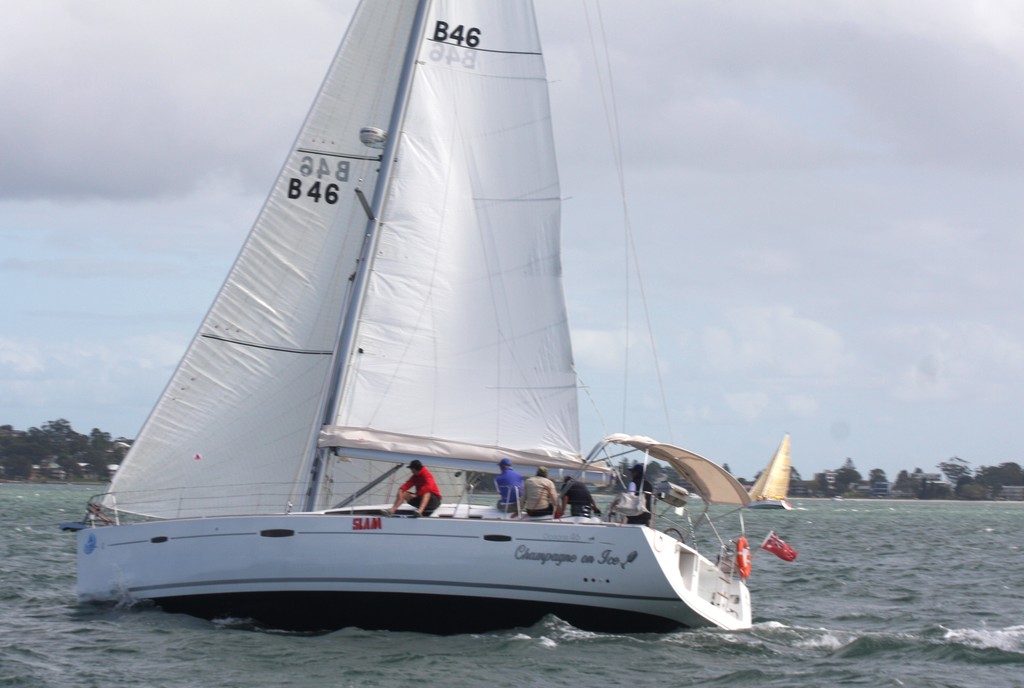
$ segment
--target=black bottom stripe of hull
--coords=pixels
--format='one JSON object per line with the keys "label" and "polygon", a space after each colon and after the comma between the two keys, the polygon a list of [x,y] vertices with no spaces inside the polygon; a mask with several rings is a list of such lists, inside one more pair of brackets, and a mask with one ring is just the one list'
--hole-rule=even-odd
{"label": "black bottom stripe of hull", "polygon": [[601,632],[665,632],[678,629],[680,624],[672,620],[640,613],[575,605],[488,598],[393,593],[295,592],[230,593],[163,598],[154,601],[163,611],[182,613],[210,620],[222,618],[250,619],[257,625],[280,630],[314,632],[354,627],[371,630],[412,631],[439,634],[471,633],[531,626],[550,613],[580,629]]}

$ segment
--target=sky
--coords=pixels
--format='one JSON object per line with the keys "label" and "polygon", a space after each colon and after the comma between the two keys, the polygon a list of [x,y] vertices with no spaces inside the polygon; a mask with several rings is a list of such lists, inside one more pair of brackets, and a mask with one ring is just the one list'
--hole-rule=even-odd
{"label": "sky", "polygon": [[[861,472],[924,469],[957,455],[975,468],[1024,459],[1019,429],[1024,393],[1024,5],[1014,0],[869,0],[733,2],[718,0],[540,0],[538,18],[548,71],[563,198],[563,263],[581,394],[582,446],[587,449],[605,433],[626,431],[680,444],[750,478],[764,467],[784,433],[791,433],[794,465],[805,478],[851,459]],[[354,2],[324,0],[156,0],[0,0],[0,423],[23,429],[63,417],[85,435],[93,428],[134,438],[217,292],[281,166],[347,25]]]}

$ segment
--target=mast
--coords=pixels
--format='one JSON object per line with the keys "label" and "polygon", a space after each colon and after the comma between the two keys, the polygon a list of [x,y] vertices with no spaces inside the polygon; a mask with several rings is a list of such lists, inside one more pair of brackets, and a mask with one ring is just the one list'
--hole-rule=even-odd
{"label": "mast", "polygon": [[[381,165],[372,199],[367,210],[368,217],[363,244],[332,358],[331,383],[327,387],[321,400],[319,422],[313,426],[307,446],[307,463],[303,510],[310,511],[315,509],[328,451],[319,447],[320,428],[331,423],[337,414],[341,403],[340,391],[344,383],[355,340],[355,332],[368,282],[370,264],[378,242],[380,219],[391,181],[392,168],[395,161],[402,126],[407,109],[413,81],[413,76],[431,0],[419,0],[408,41],[381,160]],[[357,189],[361,202],[366,206],[361,190]]]}

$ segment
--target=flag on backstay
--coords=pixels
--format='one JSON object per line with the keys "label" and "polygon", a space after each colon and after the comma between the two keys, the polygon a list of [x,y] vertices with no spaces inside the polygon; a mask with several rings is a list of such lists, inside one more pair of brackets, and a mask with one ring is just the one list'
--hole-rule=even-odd
{"label": "flag on backstay", "polygon": [[761,548],[774,554],[785,561],[794,561],[799,553],[771,531],[762,544]]}

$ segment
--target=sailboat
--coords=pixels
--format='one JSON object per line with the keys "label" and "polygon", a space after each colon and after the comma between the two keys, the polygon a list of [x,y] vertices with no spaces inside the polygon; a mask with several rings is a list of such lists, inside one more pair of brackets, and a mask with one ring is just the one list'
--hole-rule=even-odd
{"label": "sailboat", "polygon": [[[245,619],[272,628],[315,631],[351,627],[444,633],[527,626],[551,614],[585,630],[666,630],[682,627],[749,628],[751,621],[750,593],[734,565],[736,544],[710,525],[716,505],[746,506],[750,499],[740,484],[717,464],[685,449],[637,435],[608,435],[585,456],[580,450],[577,392],[559,256],[560,200],[544,63],[531,3],[519,0],[403,0],[360,4],[285,163],[228,276],[107,492],[90,500],[88,526],[77,533],[77,596],[82,603],[148,603],[200,617]],[[600,486],[614,475],[613,462],[629,454],[670,464],[702,498],[702,512],[692,513],[681,490],[665,490],[648,526],[585,516],[528,517],[498,509],[492,497],[473,492],[481,474],[497,473],[501,458],[526,472],[545,466],[558,484],[565,475]],[[415,461],[433,473],[444,500],[428,517],[390,506]]]}
{"label": "sailboat", "polygon": [[751,502],[748,508],[767,509],[792,509],[791,505],[786,501],[790,480],[791,467],[790,446],[790,438],[788,432],[783,438],[768,464],[750,489]]}

